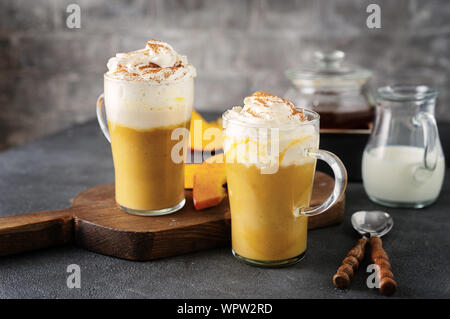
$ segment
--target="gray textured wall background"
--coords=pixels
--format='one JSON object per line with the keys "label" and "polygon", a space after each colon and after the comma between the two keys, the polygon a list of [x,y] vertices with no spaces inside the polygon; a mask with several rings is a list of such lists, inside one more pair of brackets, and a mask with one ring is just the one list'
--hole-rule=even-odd
{"label": "gray textured wall background", "polygon": [[[25,142],[94,117],[94,103],[98,94],[102,91],[102,75],[105,71],[108,58],[118,52],[142,48],[148,38],[162,39],[172,44],[178,52],[186,54],[199,71],[196,86],[196,107],[201,110],[221,110],[240,103],[245,95],[256,89],[262,89],[279,94],[285,93],[289,85],[282,74],[285,69],[299,64],[310,58],[314,50],[339,48],[346,51],[349,61],[376,70],[376,84],[385,84],[403,80],[428,83],[440,89],[437,120],[450,120],[449,104],[450,42],[450,0],[379,0],[365,1],[355,0],[327,1],[323,0],[285,1],[253,0],[151,0],[1,0],[0,5],[0,148]],[[382,29],[371,29],[366,28],[366,8],[369,3],[379,3],[382,14]],[[67,29],[66,24],[66,8],[69,3],[78,3],[81,8],[81,29]]]}

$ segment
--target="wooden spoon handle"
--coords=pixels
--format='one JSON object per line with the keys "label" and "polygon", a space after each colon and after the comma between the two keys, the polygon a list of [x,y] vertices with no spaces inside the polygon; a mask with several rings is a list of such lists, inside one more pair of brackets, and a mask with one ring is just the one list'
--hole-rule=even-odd
{"label": "wooden spoon handle", "polygon": [[382,246],[382,241],[380,237],[370,237],[370,245],[372,249],[371,257],[373,264],[379,265],[379,269],[377,274],[379,285],[380,292],[386,295],[391,295],[395,292],[397,288],[397,284],[394,278],[388,256],[386,252]]}
{"label": "wooden spoon handle", "polygon": [[355,272],[358,268],[360,263],[363,259],[366,245],[368,241],[364,236],[363,238],[359,239],[357,245],[352,248],[347,254],[342,263],[335,274],[332,279],[334,285],[338,288],[344,288],[348,287],[349,283]]}
{"label": "wooden spoon handle", "polygon": [[0,256],[4,256],[32,250],[68,243],[73,240],[73,216],[70,208],[65,210],[45,211],[5,217],[0,218]]}

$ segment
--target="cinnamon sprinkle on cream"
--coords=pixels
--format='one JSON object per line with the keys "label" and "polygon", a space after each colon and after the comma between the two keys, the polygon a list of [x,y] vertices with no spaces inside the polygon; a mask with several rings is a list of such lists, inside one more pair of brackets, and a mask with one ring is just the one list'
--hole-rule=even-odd
{"label": "cinnamon sprinkle on cream", "polygon": [[108,71],[105,75],[113,78],[126,80],[139,81],[153,81],[158,83],[174,81],[189,77],[191,78],[196,76],[196,71],[194,67],[188,63],[186,56],[178,55],[170,45],[164,42],[156,40],[149,40],[144,49],[139,50],[126,53],[119,53],[108,61]]}
{"label": "cinnamon sprinkle on cream", "polygon": [[244,106],[235,106],[228,113],[230,117],[243,122],[258,124],[266,124],[273,127],[279,127],[285,124],[301,123],[307,121],[307,118],[302,108],[295,107],[293,103],[285,99],[275,95],[260,91],[258,91],[244,99]]}

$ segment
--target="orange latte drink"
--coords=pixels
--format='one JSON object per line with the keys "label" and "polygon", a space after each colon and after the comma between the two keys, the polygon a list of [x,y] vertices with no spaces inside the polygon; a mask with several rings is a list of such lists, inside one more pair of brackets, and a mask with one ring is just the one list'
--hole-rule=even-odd
{"label": "orange latte drink", "polygon": [[[321,213],[339,198],[345,187],[346,173],[342,163],[332,154],[318,149],[319,143],[319,119],[316,113],[301,108],[297,108],[287,100],[264,92],[257,92],[244,99],[244,107],[235,107],[223,114],[224,137],[224,149],[228,190],[232,222],[232,250],[236,257],[250,264],[262,266],[277,266],[288,265],[299,261],[305,254],[307,242],[308,215]],[[337,180],[335,190],[326,203],[314,208],[309,208],[317,157],[333,164]]]}
{"label": "orange latte drink", "polygon": [[[104,78],[104,98],[109,136],[100,112],[98,112],[100,124],[111,143],[115,172],[116,201],[123,210],[135,214],[153,216],[175,212],[184,206],[184,161],[183,154],[173,154],[172,150],[180,142],[178,134],[174,134],[178,128],[188,130],[193,104],[195,68],[187,62],[186,57],[179,55],[167,43],[151,40],[144,49],[127,53],[120,53],[108,61],[108,71]],[[99,102],[98,111],[102,108]]]}

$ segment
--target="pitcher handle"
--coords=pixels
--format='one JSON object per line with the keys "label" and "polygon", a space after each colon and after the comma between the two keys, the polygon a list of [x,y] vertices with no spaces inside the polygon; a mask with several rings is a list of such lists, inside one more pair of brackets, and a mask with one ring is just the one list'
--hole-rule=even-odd
{"label": "pitcher handle", "polygon": [[413,119],[413,123],[414,125],[422,127],[423,131],[424,139],[424,168],[430,171],[434,171],[437,165],[438,153],[438,130],[436,122],[434,116],[426,112],[419,112]]}
{"label": "pitcher handle", "polygon": [[304,207],[296,209],[298,215],[312,216],[317,215],[322,213],[335,204],[340,198],[343,194],[346,188],[347,182],[347,172],[345,167],[341,160],[334,154],[328,151],[320,150],[307,149],[304,156],[311,157],[325,161],[329,165],[333,171],[335,181],[334,188],[330,196],[321,204],[315,207],[304,208]]}
{"label": "pitcher handle", "polygon": [[98,122],[104,135],[109,142],[111,143],[110,135],[109,133],[107,124],[105,122],[103,114],[104,94],[102,93],[98,98],[96,104],[96,111]]}

